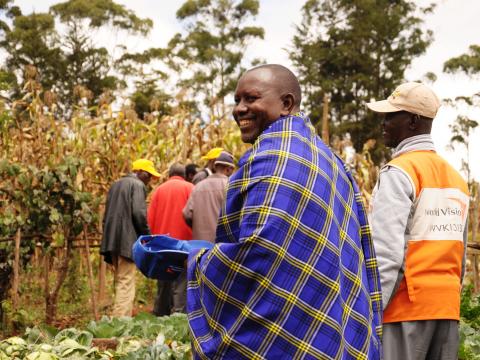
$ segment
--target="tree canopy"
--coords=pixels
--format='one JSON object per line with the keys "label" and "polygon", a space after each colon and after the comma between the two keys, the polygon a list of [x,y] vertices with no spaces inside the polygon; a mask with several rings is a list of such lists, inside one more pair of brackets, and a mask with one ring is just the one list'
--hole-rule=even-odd
{"label": "tree canopy", "polygon": [[480,73],[480,45],[471,45],[468,52],[457,57],[452,58],[445,62],[444,67],[444,72],[451,73],[462,72],[468,75],[476,75]]}
{"label": "tree canopy", "polygon": [[234,90],[235,84],[240,74],[243,56],[249,40],[264,37],[264,31],[262,27],[246,25],[247,21],[257,15],[259,10],[259,0],[187,0],[178,10],[176,14],[178,19],[184,23],[186,30],[184,34],[178,33],[171,39],[168,45],[168,65],[178,73],[180,87],[190,90],[194,98],[210,108],[210,118],[223,118],[227,112],[225,105],[225,97]]}
{"label": "tree canopy", "polygon": [[[466,150],[466,159],[462,158],[462,169],[466,174],[472,191],[472,181],[470,163],[470,147],[472,134],[479,125],[478,121],[465,114],[459,114],[454,123],[449,126],[452,133],[450,140],[452,150],[459,146]],[[480,45],[471,45],[468,52],[457,57],[451,58],[444,63],[444,72],[453,74],[456,73],[462,73],[473,78],[477,77],[480,73]],[[454,99],[448,99],[448,103],[458,108],[469,109],[480,107],[480,91],[475,94],[464,96],[459,96]]]}
{"label": "tree canopy", "polygon": [[[387,0],[308,0],[302,8],[303,20],[297,27],[289,53],[292,61],[297,69],[305,95],[304,105],[314,121],[318,121],[322,113],[322,100],[325,94],[330,98],[331,129],[335,135],[349,132],[358,151],[368,138],[381,140],[380,127],[376,115],[366,112],[365,103],[373,99],[385,99],[403,79],[405,71],[415,57],[423,54],[432,40],[432,32],[423,30],[423,19],[418,15],[418,11],[425,13],[431,11],[431,7],[420,9],[416,6],[414,1],[404,0],[391,1]],[[374,158],[378,161],[381,157],[382,148],[377,146],[379,150]]]}
{"label": "tree canopy", "polygon": [[[18,11],[8,10],[14,15],[12,28],[7,31],[2,45],[7,52],[6,66],[9,71],[21,80],[25,65],[34,65],[38,70],[39,80],[43,88],[54,91],[58,95],[59,105],[67,117],[78,100],[76,87],[81,86],[88,89],[92,95],[88,99],[92,104],[106,89],[113,90],[126,86],[121,82],[115,69],[115,58],[106,47],[100,45],[95,36],[100,29],[107,29],[145,36],[153,25],[152,20],[139,18],[131,11],[111,0],[70,0],[51,6],[49,13],[35,13],[22,16]],[[22,92],[23,84],[13,89],[16,96]]]}

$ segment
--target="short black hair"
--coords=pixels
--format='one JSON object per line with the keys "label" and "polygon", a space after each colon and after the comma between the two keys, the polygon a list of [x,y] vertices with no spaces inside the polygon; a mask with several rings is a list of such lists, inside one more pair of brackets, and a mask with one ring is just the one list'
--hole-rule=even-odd
{"label": "short black hair", "polygon": [[169,169],[169,177],[176,176],[180,176],[184,178],[185,178],[185,166],[179,163],[175,163],[171,165]]}
{"label": "short black hair", "polygon": [[197,172],[198,165],[194,163],[192,163],[187,165],[186,164],[185,170],[185,174],[188,179],[189,175],[195,175]]}

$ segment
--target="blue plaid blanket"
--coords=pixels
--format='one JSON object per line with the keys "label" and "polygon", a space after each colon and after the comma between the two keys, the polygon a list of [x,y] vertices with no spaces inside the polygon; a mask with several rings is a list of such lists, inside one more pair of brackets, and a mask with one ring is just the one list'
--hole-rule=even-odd
{"label": "blue plaid blanket", "polygon": [[343,164],[316,135],[310,121],[302,113],[279,119],[260,135],[252,148],[239,161],[239,170],[230,178],[225,205],[218,221],[216,245],[210,250],[199,250],[189,255],[188,272],[187,310],[196,359],[379,359],[381,352],[381,292],[376,260],[365,210],[359,191],[352,177]]}

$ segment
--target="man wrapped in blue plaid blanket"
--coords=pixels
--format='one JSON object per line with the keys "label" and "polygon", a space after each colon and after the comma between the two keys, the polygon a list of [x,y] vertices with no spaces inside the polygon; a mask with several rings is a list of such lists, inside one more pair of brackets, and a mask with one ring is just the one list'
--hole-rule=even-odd
{"label": "man wrapped in blue plaid blanket", "polygon": [[298,80],[288,69],[279,65],[264,65],[247,71],[240,79],[236,87],[233,115],[241,131],[243,141],[254,145],[239,161],[239,169],[229,180],[226,200],[218,222],[216,243],[212,250],[200,250],[189,255],[187,313],[192,334],[195,358],[203,359],[379,359],[381,352],[381,299],[379,275],[365,210],[358,188],[345,166],[317,136],[308,118],[299,112],[301,94]]}

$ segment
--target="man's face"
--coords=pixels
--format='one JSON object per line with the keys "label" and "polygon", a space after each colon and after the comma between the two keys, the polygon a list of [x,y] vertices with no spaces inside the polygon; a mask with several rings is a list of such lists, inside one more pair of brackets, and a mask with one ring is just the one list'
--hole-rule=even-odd
{"label": "man's face", "polygon": [[146,187],[152,178],[152,175],[145,171],[141,170],[137,172],[137,178],[141,180],[145,185]]}
{"label": "man's face", "polygon": [[226,172],[225,170],[225,175],[229,177],[233,174],[234,171],[234,167],[227,167]]}
{"label": "man's face", "polygon": [[216,159],[212,159],[208,160],[207,164],[207,168],[208,168],[213,172],[215,172],[215,166],[214,166]]}
{"label": "man's face", "polygon": [[409,124],[412,114],[404,111],[399,111],[401,112],[386,113],[382,124],[383,126],[383,132],[384,144],[388,147],[395,148],[402,141],[408,137],[408,130]]}
{"label": "man's face", "polygon": [[272,123],[282,116],[288,115],[288,110],[286,110],[281,97],[281,93],[271,71],[267,69],[259,69],[247,72],[242,76],[238,82],[235,94],[235,105],[233,111],[233,116],[241,132],[241,137],[243,142],[253,144],[260,134]]}

